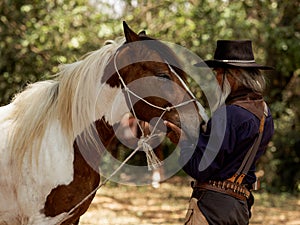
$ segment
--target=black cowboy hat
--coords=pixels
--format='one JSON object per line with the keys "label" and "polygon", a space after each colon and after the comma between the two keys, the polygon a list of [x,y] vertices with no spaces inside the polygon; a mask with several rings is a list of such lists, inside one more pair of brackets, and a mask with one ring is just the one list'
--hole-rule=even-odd
{"label": "black cowboy hat", "polygon": [[231,67],[254,68],[264,70],[273,70],[274,68],[257,64],[255,61],[252,49],[252,44],[251,40],[217,40],[217,47],[215,51],[214,58],[213,60],[207,60],[194,65],[198,67],[203,67],[207,66],[211,68],[233,68]]}

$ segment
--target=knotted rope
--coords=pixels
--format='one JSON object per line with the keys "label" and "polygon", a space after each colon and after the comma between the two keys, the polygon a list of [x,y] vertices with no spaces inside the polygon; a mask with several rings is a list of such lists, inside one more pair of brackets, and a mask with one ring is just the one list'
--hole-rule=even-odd
{"label": "knotted rope", "polygon": [[141,137],[138,142],[138,149],[144,152],[145,152],[147,161],[148,170],[150,171],[153,169],[157,169],[160,165],[161,167],[162,163],[158,158],[154,152],[152,147],[151,144],[148,143],[153,136],[149,136],[145,137]]}

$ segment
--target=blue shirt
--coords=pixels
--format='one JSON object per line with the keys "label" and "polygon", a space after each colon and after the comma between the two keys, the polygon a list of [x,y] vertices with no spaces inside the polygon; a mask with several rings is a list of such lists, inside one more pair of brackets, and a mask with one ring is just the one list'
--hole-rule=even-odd
{"label": "blue shirt", "polygon": [[[236,173],[242,162],[247,152],[253,144],[255,139],[258,135],[260,120],[253,114],[244,108],[234,105],[227,105],[219,108],[208,122],[206,132],[200,132],[198,141],[195,147],[187,141],[183,141],[180,145],[181,148],[179,161],[183,167],[183,169],[188,175],[201,182],[206,182],[209,180],[223,181],[231,177]],[[256,181],[255,170],[255,164],[258,159],[264,152],[274,132],[273,120],[269,109],[268,116],[266,117],[262,139],[254,161],[248,173],[243,182],[250,185]],[[191,155],[191,151],[195,152]]]}

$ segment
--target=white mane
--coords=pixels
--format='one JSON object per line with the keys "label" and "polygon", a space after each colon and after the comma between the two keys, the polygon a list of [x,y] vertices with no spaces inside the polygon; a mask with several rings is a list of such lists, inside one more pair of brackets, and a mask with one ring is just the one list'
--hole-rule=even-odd
{"label": "white mane", "polygon": [[88,53],[82,60],[71,64],[61,66],[60,72],[56,75],[54,80],[43,81],[31,84],[22,92],[16,95],[12,103],[13,107],[13,112],[9,118],[13,121],[14,125],[9,142],[9,146],[13,159],[21,166],[23,157],[26,152],[30,151],[29,154],[37,156],[39,154],[40,144],[48,124],[57,119],[62,127],[67,139],[72,144],[76,136],[86,129],[86,133],[92,140],[92,129],[90,124],[96,120],[95,113],[96,103],[100,87],[100,81],[106,66],[111,58],[119,47],[124,43],[124,39],[107,42],[103,47],[96,51]]}

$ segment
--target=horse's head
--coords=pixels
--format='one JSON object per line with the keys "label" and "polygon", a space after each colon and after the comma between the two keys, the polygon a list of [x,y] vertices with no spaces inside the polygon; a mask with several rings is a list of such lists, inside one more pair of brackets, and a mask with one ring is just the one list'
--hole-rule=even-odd
{"label": "horse's head", "polygon": [[123,25],[126,41],[118,50],[108,65],[105,72],[106,81],[110,86],[123,88],[128,107],[137,115],[138,119],[149,122],[154,118],[161,118],[164,120],[168,120],[182,127],[187,133],[193,137],[197,136],[199,121],[201,119],[198,114],[198,110],[193,98],[185,85],[186,81],[186,74],[181,68],[180,62],[173,51],[165,44],[157,40],[148,37],[144,31],[138,34],[131,30],[124,21]]}

